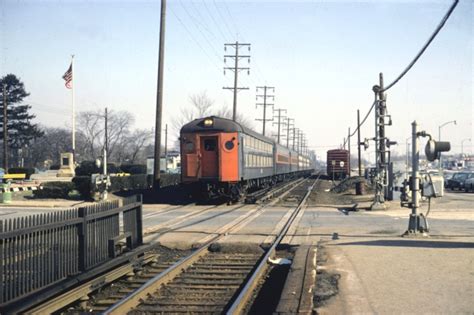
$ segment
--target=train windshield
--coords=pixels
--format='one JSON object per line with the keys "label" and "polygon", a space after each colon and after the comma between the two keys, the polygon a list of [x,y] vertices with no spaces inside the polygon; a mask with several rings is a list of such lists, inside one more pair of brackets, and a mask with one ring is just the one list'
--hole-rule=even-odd
{"label": "train windshield", "polygon": [[216,140],[214,139],[206,139],[204,142],[204,149],[207,151],[215,151],[216,149]]}

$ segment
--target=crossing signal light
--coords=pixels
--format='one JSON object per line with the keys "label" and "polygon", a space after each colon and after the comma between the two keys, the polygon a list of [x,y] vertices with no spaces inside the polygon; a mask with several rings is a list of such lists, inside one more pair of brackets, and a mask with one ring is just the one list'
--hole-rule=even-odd
{"label": "crossing signal light", "polygon": [[428,160],[428,161],[432,162],[440,158],[441,154],[441,152],[446,152],[450,151],[451,147],[450,142],[445,141],[441,141],[429,140],[426,145],[425,149],[425,153]]}

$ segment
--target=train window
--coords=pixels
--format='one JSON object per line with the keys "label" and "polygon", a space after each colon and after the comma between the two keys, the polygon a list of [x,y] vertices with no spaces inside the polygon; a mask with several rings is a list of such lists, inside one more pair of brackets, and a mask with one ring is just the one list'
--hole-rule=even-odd
{"label": "train window", "polygon": [[194,143],[190,141],[187,141],[184,145],[185,150],[189,152],[194,151]]}
{"label": "train window", "polygon": [[204,142],[204,149],[207,151],[215,151],[216,149],[216,140],[214,139],[205,139]]}
{"label": "train window", "polygon": [[227,141],[225,143],[225,148],[228,150],[232,150],[234,147],[234,142],[231,140]]}

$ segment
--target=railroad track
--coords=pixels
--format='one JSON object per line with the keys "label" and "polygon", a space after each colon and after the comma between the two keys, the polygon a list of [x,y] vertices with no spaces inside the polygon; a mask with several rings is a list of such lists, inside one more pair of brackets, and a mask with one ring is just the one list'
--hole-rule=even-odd
{"label": "railroad track", "polygon": [[[270,205],[275,203],[302,185],[306,186],[307,180],[301,180],[296,183],[291,183],[284,187],[280,187],[282,195],[271,203],[259,206],[222,227],[215,233],[206,237],[201,242],[205,244],[190,254],[186,253],[165,259],[160,259],[160,254],[148,254],[142,259],[140,264],[132,266],[123,266],[121,272],[114,270],[109,273],[115,276],[103,275],[100,281],[96,279],[40,305],[28,312],[38,314],[51,313],[62,309],[61,313],[95,312],[108,314],[141,313],[151,312],[152,308],[159,311],[152,312],[174,313],[190,312],[221,313],[230,307],[230,301],[239,293],[239,289],[247,287],[246,281],[251,278],[252,271],[260,269],[255,267],[257,263],[266,264],[266,258],[272,250],[265,252],[254,252],[250,253],[209,251],[209,247],[229,233],[243,226],[259,215]],[[106,286],[102,294],[94,294],[90,301],[86,295]],[[66,308],[75,300],[72,307]],[[292,222],[293,215],[288,222]]]}
{"label": "railroad track", "polygon": [[[249,307],[251,299],[261,279],[268,269],[268,258],[274,256],[276,248],[288,230],[304,204],[316,181],[306,187],[304,195],[271,247],[264,253],[215,252],[209,251],[209,246],[219,240],[224,234],[215,237],[197,251],[168,269],[122,300],[106,310],[104,314],[121,314],[128,313],[132,314],[155,313],[209,313],[220,314],[226,312],[234,314],[240,313]],[[229,230],[227,234],[240,224],[236,223]],[[288,189],[287,194],[292,191]],[[260,210],[266,207],[262,206]]]}

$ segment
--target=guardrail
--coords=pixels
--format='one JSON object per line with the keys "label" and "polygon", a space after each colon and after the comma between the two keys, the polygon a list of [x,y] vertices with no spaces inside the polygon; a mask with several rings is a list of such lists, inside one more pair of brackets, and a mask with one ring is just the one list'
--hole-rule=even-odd
{"label": "guardrail", "polygon": [[22,299],[33,295],[40,290],[50,287],[71,276],[90,270],[99,265],[114,258],[121,253],[118,243],[122,240],[126,241],[127,250],[143,245],[142,230],[142,197],[139,195],[124,199],[121,206],[118,200],[100,203],[89,206],[4,220],[0,220],[0,279],[2,284],[0,288],[0,309]]}

